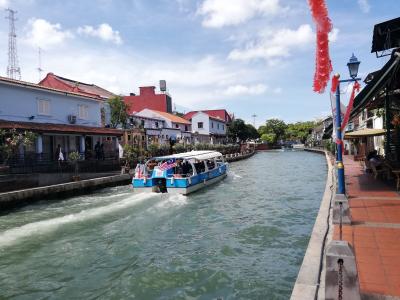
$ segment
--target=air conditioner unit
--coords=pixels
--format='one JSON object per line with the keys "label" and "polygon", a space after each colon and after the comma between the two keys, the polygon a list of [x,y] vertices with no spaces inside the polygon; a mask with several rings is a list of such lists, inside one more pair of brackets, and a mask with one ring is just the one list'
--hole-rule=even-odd
{"label": "air conditioner unit", "polygon": [[70,124],[75,124],[76,122],[76,117],[77,119],[76,115],[68,115],[68,120]]}

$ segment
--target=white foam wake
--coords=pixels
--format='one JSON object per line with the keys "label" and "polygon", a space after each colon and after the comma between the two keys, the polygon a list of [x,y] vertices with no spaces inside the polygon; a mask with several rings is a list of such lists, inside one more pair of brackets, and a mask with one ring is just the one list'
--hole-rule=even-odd
{"label": "white foam wake", "polygon": [[155,205],[156,210],[157,209],[162,208],[167,208],[177,206],[181,206],[187,204],[187,197],[181,194],[162,194],[162,199],[164,200],[160,202]]}
{"label": "white foam wake", "polygon": [[26,224],[22,226],[10,229],[0,233],[0,249],[6,247],[13,245],[22,239],[33,235],[47,233],[56,230],[59,226],[94,219],[98,217],[125,209],[129,207],[134,206],[141,202],[155,196],[151,193],[146,194],[136,194],[131,196],[126,199],[101,207],[84,210],[78,213],[36,222]]}

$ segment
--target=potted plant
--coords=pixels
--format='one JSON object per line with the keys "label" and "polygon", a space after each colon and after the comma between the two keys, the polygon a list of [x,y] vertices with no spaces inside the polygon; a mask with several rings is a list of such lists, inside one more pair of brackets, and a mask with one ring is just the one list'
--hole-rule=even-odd
{"label": "potted plant", "polygon": [[72,180],[75,181],[79,181],[80,179],[80,177],[78,173],[78,162],[80,158],[80,156],[79,152],[75,151],[74,151],[69,154],[68,158],[72,164],[74,168],[74,175],[72,176]]}

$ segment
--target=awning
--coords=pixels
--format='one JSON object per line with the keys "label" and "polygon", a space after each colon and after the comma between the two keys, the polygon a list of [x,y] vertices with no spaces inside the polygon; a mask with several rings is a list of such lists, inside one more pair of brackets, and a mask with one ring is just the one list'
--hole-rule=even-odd
{"label": "awning", "polygon": [[383,135],[387,132],[386,131],[385,129],[376,129],[367,128],[363,129],[351,132],[345,133],[344,139],[349,139],[365,137],[374,136],[378,136]]}
{"label": "awning", "polygon": [[377,24],[374,26],[372,46],[371,53],[376,52],[382,51],[397,47],[400,47],[400,18],[396,18],[391,20]]}
{"label": "awning", "polygon": [[390,78],[392,78],[393,72],[398,64],[400,60],[400,53],[395,50],[393,52],[393,53],[390,59],[383,67],[366,86],[362,89],[360,93],[355,97],[352,111],[350,117],[350,119],[358,115],[372,100],[375,95],[381,90],[382,90],[385,85]]}
{"label": "awning", "polygon": [[107,128],[97,127],[93,127],[77,125],[58,124],[48,123],[20,122],[12,121],[0,120],[0,129],[10,129],[25,130],[32,131],[38,133],[47,133],[70,134],[95,135],[110,136],[123,136],[123,130]]}

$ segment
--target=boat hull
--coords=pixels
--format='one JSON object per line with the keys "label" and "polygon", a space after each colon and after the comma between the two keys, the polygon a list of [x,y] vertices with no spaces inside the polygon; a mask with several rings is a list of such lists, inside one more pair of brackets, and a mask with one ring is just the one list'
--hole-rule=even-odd
{"label": "boat hull", "polygon": [[165,188],[164,192],[176,194],[181,194],[186,195],[196,191],[220,181],[227,176],[226,169],[226,165],[220,167],[210,171],[211,172],[196,175],[189,178],[156,178],[142,179],[134,178],[132,184],[134,191],[138,193],[145,192],[161,192],[157,183],[160,179],[165,181]]}

